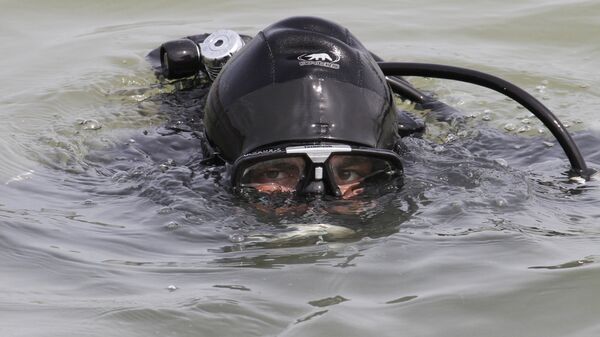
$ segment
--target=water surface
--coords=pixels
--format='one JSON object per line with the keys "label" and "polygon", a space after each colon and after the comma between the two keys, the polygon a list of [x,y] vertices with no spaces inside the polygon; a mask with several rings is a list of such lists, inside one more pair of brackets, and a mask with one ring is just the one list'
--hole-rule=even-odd
{"label": "water surface", "polygon": [[266,336],[376,335],[385,336],[596,336],[600,331],[597,321],[600,299],[598,182],[580,184],[567,180],[568,164],[561,149],[533,116],[500,95],[471,85],[431,79],[413,79],[418,86],[436,92],[440,99],[462,110],[467,123],[453,126],[431,122],[426,138],[407,141],[406,185],[401,191],[377,199],[374,207],[357,216],[326,213],[327,205],[315,203],[307,214],[282,216],[265,214],[223,189],[218,172],[202,167],[194,108],[201,91],[170,94],[172,88],[159,86],[144,55],[168,39],[227,28],[251,35],[278,19],[299,14],[324,16],[349,27],[367,47],[387,60],[443,63],[483,70],[512,81],[537,97],[568,125],[591,167],[600,167],[600,126],[595,118],[600,84],[599,4],[593,1],[523,0],[515,3],[429,0],[423,2],[393,1],[336,3],[263,1],[251,5],[247,2],[147,1],[82,3],[75,1],[2,1],[0,40],[3,46],[0,140],[0,332],[1,336]]}

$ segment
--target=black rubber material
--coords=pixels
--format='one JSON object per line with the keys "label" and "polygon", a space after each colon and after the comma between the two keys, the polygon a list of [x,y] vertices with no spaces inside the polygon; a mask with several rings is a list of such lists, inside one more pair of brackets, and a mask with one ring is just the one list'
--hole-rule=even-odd
{"label": "black rubber material", "polygon": [[392,77],[386,77],[386,80],[394,92],[411,101],[417,103],[425,103],[425,95],[418,90],[413,87],[409,84],[405,82],[403,82],[396,78]]}
{"label": "black rubber material", "polygon": [[474,84],[489,88],[507,96],[519,103],[535,115],[550,131],[557,140],[565,152],[571,164],[571,174],[579,176],[588,179],[596,171],[588,168],[576,144],[564,126],[552,112],[539,101],[522,89],[498,77],[481,72],[469,69],[451,66],[435,64],[395,62],[377,62],[386,76],[416,76],[437,78],[455,80]]}
{"label": "black rubber material", "polygon": [[189,39],[181,39],[177,40],[169,41],[160,46],[160,57],[162,73],[165,78],[170,79],[180,79],[198,74],[201,66],[201,58],[197,44],[193,41]]}

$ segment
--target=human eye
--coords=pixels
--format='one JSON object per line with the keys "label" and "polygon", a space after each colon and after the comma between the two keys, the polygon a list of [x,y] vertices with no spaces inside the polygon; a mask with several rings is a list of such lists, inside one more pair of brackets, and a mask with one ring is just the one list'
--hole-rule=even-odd
{"label": "human eye", "polygon": [[354,169],[350,167],[346,168],[341,168],[336,171],[336,176],[340,182],[347,183],[351,183],[355,181],[359,180],[363,177],[360,172],[355,169]]}
{"label": "human eye", "polygon": [[294,174],[294,170],[289,167],[274,167],[270,168],[267,168],[259,170],[253,174],[257,178],[258,182],[262,182],[277,181],[289,178]]}
{"label": "human eye", "polygon": [[255,164],[245,170],[242,177],[241,182],[242,186],[252,187],[260,191],[266,192],[285,191],[293,191],[298,184],[303,174],[304,167],[302,159],[289,158],[270,160]]}
{"label": "human eye", "polygon": [[359,160],[359,158],[343,158],[343,160],[339,160],[333,164],[333,171],[337,185],[341,185],[350,184],[362,181],[366,177],[372,172],[372,165],[367,161],[363,160]]}

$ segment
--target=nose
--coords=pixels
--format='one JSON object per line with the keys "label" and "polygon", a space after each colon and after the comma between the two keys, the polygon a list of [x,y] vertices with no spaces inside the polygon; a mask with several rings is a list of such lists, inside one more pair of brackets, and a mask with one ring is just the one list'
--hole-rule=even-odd
{"label": "nose", "polygon": [[309,184],[302,190],[303,194],[324,194],[325,192],[325,188],[324,184],[322,180],[318,180],[320,181],[314,181]]}

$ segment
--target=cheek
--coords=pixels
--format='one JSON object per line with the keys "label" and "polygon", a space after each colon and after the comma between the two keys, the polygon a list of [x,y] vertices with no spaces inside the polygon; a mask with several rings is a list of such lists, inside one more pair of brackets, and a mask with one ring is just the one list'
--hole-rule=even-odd
{"label": "cheek", "polygon": [[374,208],[377,204],[373,201],[367,202],[363,201],[349,200],[351,201],[346,201],[341,205],[337,205],[329,207],[326,209],[328,213],[332,214],[349,215],[358,215],[370,210]]}
{"label": "cheek", "polygon": [[285,207],[278,207],[274,208],[264,204],[252,204],[257,210],[262,212],[268,214],[279,216],[294,215],[300,215],[304,213],[308,210],[308,205],[304,204],[305,205],[300,205]]}
{"label": "cheek", "polygon": [[339,186],[342,198],[343,199],[350,199],[360,194],[365,190],[362,188],[357,188],[359,184],[360,183],[356,183],[352,184],[342,185]]}
{"label": "cheek", "polygon": [[285,192],[291,192],[295,191],[291,188],[282,186],[283,185],[275,184],[261,184],[263,185],[258,185],[252,186],[259,192],[264,193]]}

